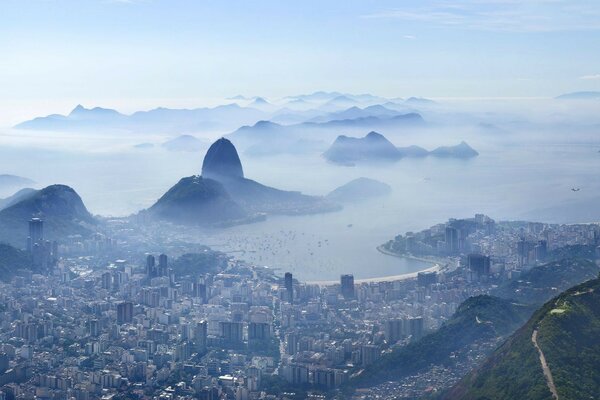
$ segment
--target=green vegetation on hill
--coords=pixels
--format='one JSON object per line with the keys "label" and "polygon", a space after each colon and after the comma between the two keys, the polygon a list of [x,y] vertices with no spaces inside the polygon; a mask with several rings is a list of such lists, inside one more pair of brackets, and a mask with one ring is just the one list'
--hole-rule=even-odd
{"label": "green vegetation on hill", "polygon": [[442,397],[449,400],[460,399],[523,399],[542,400],[553,398],[543,373],[538,351],[533,345],[532,336],[534,330],[538,330],[537,342],[544,355],[555,384],[559,399],[564,400],[587,399],[596,398],[600,390],[600,326],[600,279],[593,279],[570,289],[548,302],[535,313],[530,320],[488,358],[483,364]]}
{"label": "green vegetation on hill", "polygon": [[454,353],[481,341],[487,341],[511,334],[530,316],[532,310],[528,307],[516,304],[511,301],[485,295],[470,298],[461,304],[454,315],[438,330],[407,346],[397,349],[385,355],[363,371],[349,384],[353,387],[361,387],[370,386],[386,380],[396,380],[423,370],[433,364],[450,364]]}
{"label": "green vegetation on hill", "polygon": [[9,245],[4,243],[0,243],[0,280],[5,281],[9,281],[14,276],[17,269],[31,269],[31,260],[28,254]]}
{"label": "green vegetation on hill", "polygon": [[586,259],[562,259],[562,260],[550,262],[541,266],[537,266],[525,272],[517,279],[508,281],[496,289],[492,294],[504,298],[511,298],[523,303],[534,304],[541,304],[565,290],[575,285],[592,278],[596,277],[600,269],[594,262]]}
{"label": "green vegetation on hill", "polygon": [[222,253],[210,250],[207,250],[201,253],[190,253],[184,254],[173,261],[171,266],[177,276],[182,276],[189,275],[196,276],[208,273],[218,273],[223,271],[227,266],[227,257]]}

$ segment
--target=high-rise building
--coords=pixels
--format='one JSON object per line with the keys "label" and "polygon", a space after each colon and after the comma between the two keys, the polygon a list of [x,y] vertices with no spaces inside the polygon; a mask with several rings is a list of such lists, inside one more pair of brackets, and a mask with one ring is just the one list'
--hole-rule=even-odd
{"label": "high-rise building", "polygon": [[7,354],[5,353],[0,353],[0,374],[2,374],[7,370],[9,369],[9,358]]}
{"label": "high-rise building", "polygon": [[271,335],[271,327],[269,323],[259,322],[250,322],[248,325],[248,340],[257,340],[261,341],[270,339]]}
{"label": "high-rise building", "polygon": [[112,274],[109,272],[104,272],[101,276],[101,285],[102,289],[104,289],[108,290],[112,289]]}
{"label": "high-rise building", "polygon": [[241,345],[243,342],[243,322],[237,322],[221,321],[219,323],[220,333],[223,340],[225,344],[237,346]]}
{"label": "high-rise building", "polygon": [[286,354],[291,355],[295,355],[298,350],[298,334],[294,332],[289,332],[285,334],[286,350]]}
{"label": "high-rise building", "polygon": [[473,280],[478,280],[489,275],[490,273],[490,257],[480,254],[469,254],[467,257],[468,263],[468,267],[470,275]]}
{"label": "high-rise building", "polygon": [[417,275],[417,281],[418,285],[423,287],[431,285],[437,283],[437,274],[434,270],[430,272],[419,272]]}
{"label": "high-rise building", "polygon": [[99,336],[100,332],[100,325],[98,320],[96,319],[92,319],[88,321],[88,331],[89,335],[95,337]]}
{"label": "high-rise building", "polygon": [[384,333],[386,341],[390,344],[394,344],[403,337],[404,325],[404,320],[400,319],[394,319],[385,321],[384,326]]}
{"label": "high-rise building", "polygon": [[168,260],[167,255],[163,254],[159,254],[158,271],[158,275],[161,276],[168,276]]}
{"label": "high-rise building", "polygon": [[293,278],[292,273],[288,272],[286,272],[284,278],[284,283],[286,291],[286,300],[291,303],[293,303]]}
{"label": "high-rise building", "polygon": [[58,251],[58,247],[57,243],[44,240],[44,223],[42,219],[38,218],[33,218],[28,222],[29,226],[29,235],[27,239],[27,250],[31,256],[32,263],[34,266],[44,270],[55,264]]}
{"label": "high-rise building", "polygon": [[146,275],[151,278],[156,276],[155,267],[155,257],[152,255],[148,255],[146,259]]}
{"label": "high-rise building", "polygon": [[208,326],[207,321],[199,321],[194,328],[193,337],[193,342],[195,346],[196,351],[201,352],[205,352],[207,345],[207,328]]}
{"label": "high-rise building", "polygon": [[414,318],[410,318],[409,320],[410,332],[412,336],[413,340],[417,340],[423,337],[424,329],[424,321],[422,317],[416,317]]}
{"label": "high-rise building", "polygon": [[117,324],[131,323],[133,319],[133,302],[123,302],[118,304],[117,305]]}
{"label": "high-rise building", "polygon": [[363,366],[367,366],[372,364],[379,358],[380,354],[380,350],[378,346],[372,344],[369,344],[361,346],[361,358]]}
{"label": "high-rise building", "polygon": [[352,299],[355,297],[354,282],[354,278],[352,274],[343,274],[345,275],[341,275],[341,292],[342,296],[346,299]]}
{"label": "high-rise building", "polygon": [[535,257],[536,261],[544,261],[547,257],[548,250],[547,241],[545,240],[540,240],[537,245],[535,245],[534,249],[535,253]]}
{"label": "high-rise building", "polygon": [[33,247],[36,243],[42,243],[44,239],[43,226],[43,220],[39,218],[32,218],[29,222],[29,235],[27,244],[27,248],[30,253],[32,251]]}
{"label": "high-rise building", "polygon": [[452,254],[459,252],[459,229],[449,226],[445,230],[445,237],[446,249],[447,253]]}

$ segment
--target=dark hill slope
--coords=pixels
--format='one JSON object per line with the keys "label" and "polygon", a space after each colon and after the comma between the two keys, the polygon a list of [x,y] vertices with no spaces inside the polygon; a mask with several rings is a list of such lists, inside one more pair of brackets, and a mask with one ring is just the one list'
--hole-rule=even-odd
{"label": "dark hill slope", "polygon": [[596,277],[600,269],[595,262],[585,259],[578,259],[568,258],[550,262],[543,265],[534,267],[521,275],[519,279],[507,281],[491,293],[497,296],[505,298],[514,299],[520,302],[540,305],[567,289],[587,280]]}
{"label": "dark hill slope", "polygon": [[23,197],[19,201],[0,211],[0,240],[18,247],[24,247],[26,243],[28,222],[33,216],[40,217],[44,220],[44,229],[45,239],[52,240],[59,240],[69,235],[79,234],[84,236],[92,233],[96,221],[86,208],[80,196],[70,186],[60,185],[52,185],[43,189],[35,191]]}
{"label": "dark hill slope", "polygon": [[192,225],[204,225],[236,220],[247,217],[247,214],[242,207],[234,201],[224,188],[222,184],[212,179],[204,178],[200,176],[192,176],[183,178],[166,192],[148,211],[152,216],[179,224]]}
{"label": "dark hill slope", "polygon": [[352,387],[368,387],[389,380],[399,380],[407,376],[424,370],[432,365],[451,365],[456,362],[455,355],[460,352],[477,343],[493,341],[512,333],[524,323],[531,313],[531,308],[513,303],[511,301],[485,295],[470,298],[461,304],[454,315],[438,330],[413,343],[395,350],[385,355],[363,371],[351,384]]}
{"label": "dark hill slope", "polygon": [[560,400],[588,399],[597,398],[600,388],[600,296],[600,279],[594,279],[574,287],[548,302],[534,314],[530,320],[499,348],[478,368],[467,376],[442,398],[450,400],[459,399],[514,399],[549,400],[553,398],[548,384],[543,372],[539,354],[533,343],[533,334],[537,329],[537,343],[544,355]]}
{"label": "dark hill slope", "polygon": [[32,266],[30,257],[26,252],[17,249],[5,243],[0,243],[0,280],[5,281],[9,281],[15,274],[18,269],[31,269]]}

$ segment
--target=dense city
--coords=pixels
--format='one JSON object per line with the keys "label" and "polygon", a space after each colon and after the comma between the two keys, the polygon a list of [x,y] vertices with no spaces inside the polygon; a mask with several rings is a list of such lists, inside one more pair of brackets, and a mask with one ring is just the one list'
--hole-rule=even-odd
{"label": "dense city", "polygon": [[[431,261],[433,267],[414,278],[361,282],[350,275],[341,275],[339,285],[302,284],[289,273],[280,276],[270,268],[252,265],[206,248],[171,259],[168,254],[147,254],[131,252],[132,244],[102,236],[78,243],[72,237],[59,244],[44,240],[44,220],[37,218],[30,219],[27,249],[41,274],[22,269],[9,281],[0,286],[0,399],[106,399],[131,398],[180,399],[249,399],[322,398],[339,394],[382,356],[415,341],[444,324],[467,297],[488,293],[504,281],[517,280],[522,272],[545,261],[554,250],[576,245],[599,246],[600,226],[596,224],[560,225],[520,222],[496,222],[482,214],[469,219],[454,219],[421,232],[400,235],[380,248],[392,256],[421,257]],[[393,382],[360,388],[351,395],[357,398],[414,398],[449,386],[469,371],[496,343],[475,343],[466,354],[457,354],[454,366],[432,366],[427,371]],[[111,259],[127,252],[132,259]]]}

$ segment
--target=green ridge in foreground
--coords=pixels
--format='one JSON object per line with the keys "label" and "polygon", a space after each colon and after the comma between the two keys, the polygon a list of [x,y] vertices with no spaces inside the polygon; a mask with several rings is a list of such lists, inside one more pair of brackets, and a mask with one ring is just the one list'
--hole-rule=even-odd
{"label": "green ridge in foreground", "polygon": [[432,365],[449,365],[453,363],[453,355],[457,352],[461,351],[477,342],[485,342],[494,340],[511,334],[523,324],[531,314],[532,308],[508,300],[486,295],[481,295],[468,299],[460,305],[455,314],[438,330],[413,343],[395,350],[385,355],[361,372],[348,385],[353,388],[369,387],[387,380],[398,380],[410,375],[424,370]]}
{"label": "green ridge in foreground", "polygon": [[543,307],[536,311],[530,320],[491,355],[481,366],[468,375],[442,398],[450,400],[459,399],[475,399],[479,400],[492,399],[527,399],[532,400],[553,399],[549,383],[543,372],[540,354],[532,341],[536,329],[537,343],[546,361],[560,400],[592,399],[597,398],[600,391],[600,279],[593,279],[570,289],[546,303]]}

